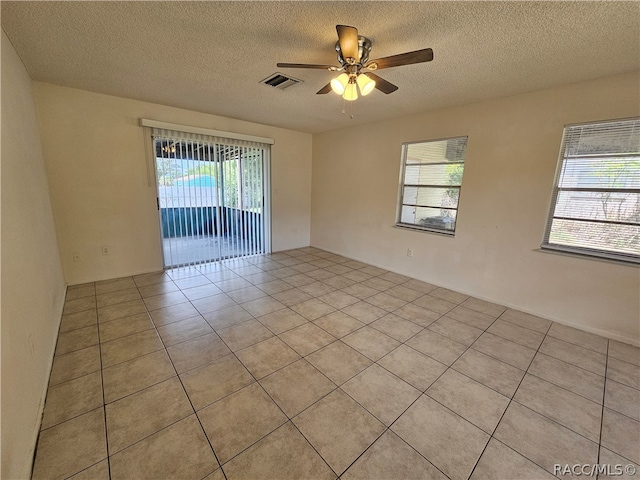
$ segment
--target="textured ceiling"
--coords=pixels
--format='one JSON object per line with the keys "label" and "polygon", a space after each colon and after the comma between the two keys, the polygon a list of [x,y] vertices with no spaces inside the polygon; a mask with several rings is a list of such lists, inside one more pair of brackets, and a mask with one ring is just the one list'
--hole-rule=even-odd
{"label": "textured ceiling", "polygon": [[[361,1],[339,2],[91,2],[1,2],[1,24],[34,80],[314,133],[351,125],[362,124],[448,106],[465,104],[640,69],[640,2],[574,2],[375,2]],[[278,70],[276,62],[337,64],[335,52],[336,24],[353,25],[373,42],[371,59],[431,47],[435,56],[434,62],[382,70],[378,74],[401,88],[388,96],[378,91],[347,105],[347,114],[342,114],[343,100],[335,94],[315,95],[335,74],[320,70],[279,70],[304,81],[283,91],[258,83]]]}

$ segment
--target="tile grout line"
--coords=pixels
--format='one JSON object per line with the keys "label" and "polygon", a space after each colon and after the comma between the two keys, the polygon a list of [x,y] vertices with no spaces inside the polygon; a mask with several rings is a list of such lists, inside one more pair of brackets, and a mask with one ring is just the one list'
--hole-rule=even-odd
{"label": "tile grout line", "polygon": [[[586,369],[580,366],[566,361],[544,352],[536,350],[534,356],[539,353],[540,354],[548,357],[567,365],[573,367],[578,368],[590,374],[596,375],[603,378],[606,376],[594,372],[591,370]],[[492,332],[487,332],[500,338],[515,344],[516,345],[533,350],[532,348],[520,344],[509,339]],[[479,350],[475,350],[481,353],[504,363],[520,370],[522,369],[497,358],[488,353]],[[567,389],[548,380],[542,379],[556,386],[587,399],[590,400],[590,399],[580,394]],[[605,356],[605,366],[608,360],[608,356],[605,354],[600,354]],[[548,336],[557,340],[566,341],[552,336],[553,335],[548,335]],[[531,375],[535,376],[536,378],[542,378],[534,374],[527,371]],[[595,353],[600,353],[593,350],[585,349]],[[543,342],[539,345],[542,345],[547,336],[546,333]],[[520,328],[525,328],[524,326]],[[575,345],[574,343],[570,345]],[[630,387],[636,389],[634,387]],[[606,375],[606,369],[605,372]],[[571,342],[566,342],[569,343]],[[629,362],[624,362],[627,363]],[[629,364],[632,365],[634,364]],[[528,366],[527,369],[528,371]]]}
{"label": "tile grout line", "polygon": [[[226,480],[226,476],[222,470],[218,457],[198,416],[195,408],[188,394],[180,376],[171,357],[168,352],[167,347],[158,330],[156,325],[146,304],[143,299],[147,313],[155,331],[163,346],[163,350],[171,365],[176,375],[176,377],[181,386],[183,392],[188,402],[191,407],[192,411],[209,446],[213,454],[218,466],[213,472],[209,472],[205,477],[209,475],[217,470],[217,468],[220,468]],[[192,414],[188,415],[188,416],[178,420],[167,426],[166,426],[144,438],[145,439],[181,421],[190,416]],[[180,288],[178,291],[183,292]],[[190,301],[189,299],[189,303],[193,306]],[[145,440],[143,438],[139,441]],[[134,445],[139,442],[135,442]],[[138,393],[140,390],[139,391],[134,393]],[[129,448],[130,446],[125,447]],[[162,381],[166,381],[166,379]]]}
{"label": "tile grout line", "polygon": [[[475,341],[468,346],[466,348],[450,365],[442,364],[447,367],[431,384],[424,389],[419,397],[415,400],[404,410],[402,412],[388,427],[388,430],[391,430],[392,432],[391,427],[396,423],[398,419],[404,415],[423,395],[427,395],[430,399],[441,405],[441,406],[449,411],[456,416],[467,422],[472,425],[476,428],[479,428],[461,415],[456,412],[452,410],[448,407],[432,397],[426,393],[429,388],[433,385],[443,376],[450,370],[452,369],[454,363],[456,363],[458,359],[460,359],[467,351],[471,349],[472,346]],[[436,468],[440,471],[447,476],[438,466],[434,464],[426,457],[420,452],[419,452],[411,445],[403,439],[400,435],[396,434],[399,438],[400,438],[408,445],[424,458]],[[496,317],[492,323],[482,332],[487,331],[488,328],[495,323],[499,317]],[[481,453],[476,462],[481,458],[483,453],[484,453],[484,449],[483,449],[482,453]],[[466,478],[469,478],[473,472],[473,468],[472,470],[468,477]],[[427,357],[431,358],[431,359],[435,360],[434,358],[427,355]],[[487,442],[487,445],[491,439],[491,435],[489,439]],[[442,317],[447,314],[443,314],[440,318],[442,318]],[[483,429],[478,429],[484,432],[486,434]],[[407,345],[409,348],[413,348],[411,346]],[[499,423],[499,421],[497,425],[496,423],[496,428]],[[427,327],[423,328],[427,330]],[[477,380],[471,379],[473,380],[477,382]],[[486,443],[484,448],[485,448],[486,450]],[[420,332],[416,334],[417,336]],[[405,343],[403,345],[407,343],[405,341]],[[475,470],[475,466],[474,464],[474,468]],[[459,303],[458,305],[455,306],[459,306]],[[450,311],[453,310],[452,308]],[[434,322],[437,321],[436,319]],[[409,341],[410,339],[406,340]],[[456,371],[457,373],[457,370],[453,370]],[[485,384],[480,384],[483,385]],[[505,410],[506,412],[506,407]]]}
{"label": "tile grout line", "polygon": [[600,422],[600,426],[598,440],[598,445],[597,464],[600,464],[602,448],[602,436],[604,423],[605,403],[606,399],[607,381],[607,371],[609,352],[609,340],[607,340],[607,352],[605,358],[605,375],[603,388],[602,401],[601,417]]}
{"label": "tile grout line", "polygon": [[[349,398],[352,398],[348,393],[343,390],[342,390],[340,386],[335,384],[335,383],[315,367],[312,363],[307,360],[306,361],[306,357],[318,351],[323,348],[340,340],[339,338],[335,338],[335,340],[329,344],[323,346],[317,349],[312,352],[310,352],[306,355],[295,361],[290,363],[291,364],[286,365],[264,377],[265,378],[277,372],[298,361],[303,359],[317,371],[326,378],[337,387],[331,390],[331,391],[324,395],[323,395],[311,404],[306,407],[301,411],[296,414],[295,417],[299,416],[301,414],[305,411],[311,408],[311,407],[319,402],[325,398],[329,395],[337,390],[341,391],[345,394],[349,396]],[[282,412],[288,420],[288,422],[291,422],[292,426],[298,431],[311,447],[325,463],[339,478],[344,472],[340,473],[336,473],[334,469],[329,465],[328,464],[326,460],[317,450],[313,444],[311,444],[304,434],[299,429],[297,425],[293,421],[293,417],[289,417],[282,409],[268,392],[262,386],[258,380],[257,380],[254,375],[254,380],[259,384],[262,389],[276,405]],[[265,435],[251,445],[247,447],[243,450],[242,451],[237,453],[236,456],[240,455],[243,452],[263,439],[272,432],[269,432],[269,433]],[[382,431],[380,435],[369,445],[365,451],[378,440],[382,434],[384,434],[388,428],[385,424],[386,428]],[[367,409],[354,399],[353,399],[358,405],[379,421],[376,416],[370,413]],[[352,378],[358,375],[361,372],[359,372],[350,377]],[[353,461],[355,462],[364,452],[363,452]],[[345,472],[350,468],[351,464],[345,469]],[[269,296],[273,298],[274,298],[271,294],[266,294]],[[363,328],[364,326],[368,326],[368,324],[366,324],[359,328]],[[237,360],[241,363],[240,359],[236,356]],[[279,335],[275,334],[274,335],[274,336],[279,338]],[[307,319],[308,323],[314,323]],[[290,306],[286,306],[286,308],[291,309]],[[352,347],[351,347],[347,344],[346,344],[349,348],[354,348]],[[377,363],[373,361],[371,365]],[[318,327],[322,329],[323,328],[316,325]],[[230,349],[234,354],[235,356],[235,352],[234,352]],[[249,373],[253,376],[253,375],[250,371]],[[384,426],[384,422],[379,422],[382,423]],[[335,311],[341,311],[339,309]],[[231,459],[227,460],[231,462]],[[335,291],[340,290],[339,288]],[[331,335],[328,331],[327,333]],[[312,297],[315,298],[319,298],[317,297]],[[346,381],[342,383],[346,383]],[[291,346],[288,347],[291,348]],[[298,287],[293,287],[296,288]],[[293,327],[296,328],[298,327]],[[349,332],[352,333],[354,332]],[[259,343],[261,342],[256,342]],[[212,402],[215,403],[217,402]]]}
{"label": "tile grout line", "polygon": [[[218,335],[220,339],[226,346],[230,353],[226,355],[232,354],[235,358],[249,374],[253,378],[254,382],[252,383],[256,383],[261,389],[271,400],[287,419],[287,421],[273,430],[264,435],[250,445],[245,448],[232,457],[228,459],[225,463],[226,464],[242,453],[256,444],[264,438],[278,429],[284,425],[289,422],[297,429],[295,425],[289,417],[275,401],[271,396],[264,388],[260,382],[258,381],[253,373],[247,369],[243,362],[238,358],[236,354],[228,345],[223,338]],[[223,466],[218,457],[213,446],[210,441],[205,429],[201,422],[199,417],[195,408],[192,403],[192,407],[200,425],[215,456],[218,463],[219,467],[223,474],[226,480],[227,476],[224,470]],[[235,391],[230,393],[203,407],[201,410],[210,406],[225,398],[229,397],[229,396],[234,394],[251,385],[251,383]],[[178,376],[179,379],[187,397],[191,404],[191,399],[190,399],[182,381],[179,374]],[[320,457],[324,462],[324,458],[316,451]],[[257,320],[250,312],[246,312],[254,318]],[[236,305],[241,306],[241,304],[236,303]],[[206,365],[211,365],[212,361],[210,363]],[[213,329],[216,334],[218,333]],[[311,444],[311,447],[315,449]],[[244,321],[240,323],[245,323]],[[200,368],[199,366],[195,368]],[[304,437],[306,441],[306,437],[302,436]],[[266,294],[269,296],[271,295]]]}
{"label": "tile grout line", "polygon": [[[581,398],[599,405],[601,404],[592,399],[587,397],[580,393],[575,392],[565,387],[566,386],[559,385],[536,374],[527,371],[526,374],[531,375],[531,376],[550,384],[557,388],[558,388],[566,392],[568,392]],[[574,365],[563,362],[570,366],[575,367]],[[604,380],[607,378],[604,376],[599,376]],[[545,355],[544,353],[540,352],[540,354]],[[598,374],[593,374],[596,375]]]}
{"label": "tile grout line", "polygon": [[[95,282],[89,282],[92,284],[94,291],[93,295],[87,295],[78,299],[82,299],[94,297],[94,302],[96,306],[92,308],[72,313],[80,313],[95,310],[96,316],[96,321],[95,325],[98,338],[98,353],[100,364],[100,369],[102,401],[103,418],[105,429],[105,445],[107,453],[107,457],[78,471],[72,473],[69,476],[75,475],[92,467],[107,459],[108,474],[110,479],[110,473],[108,449],[106,421],[106,417],[104,397],[104,388],[102,376],[102,363],[100,345],[99,331],[97,315],[97,295],[95,287]],[[44,431],[57,426],[91,412],[101,407],[96,408],[76,415],[43,429],[41,424],[36,443],[36,447],[34,450],[32,465],[32,471],[31,475],[33,475],[33,469],[37,454],[37,447],[39,443],[40,433]],[[59,338],[61,333],[68,333],[66,332],[61,332],[59,327],[54,350],[54,362],[56,357],[59,357],[85,349],[80,349],[72,351],[59,355],[55,355],[57,349]],[[96,373],[98,371],[94,371],[55,385],[53,387],[64,384],[76,379]],[[51,372],[49,378],[49,384],[47,388],[47,394],[51,386]],[[65,300],[62,304],[66,303],[66,297],[69,286],[65,291]],[[90,345],[84,348],[89,348],[95,345]],[[63,323],[61,318],[60,326]],[[90,325],[81,328],[91,327]],[[64,318],[64,309],[62,316]],[[74,331],[79,329],[69,330]],[[46,407],[46,398],[45,405]],[[44,416],[44,408],[43,413]]]}
{"label": "tile grout line", "polygon": [[[587,437],[582,433],[578,432],[572,428],[563,424],[552,418],[543,413],[541,413],[526,405],[517,400],[513,400],[513,402],[531,411],[553,423],[573,433],[574,434],[579,436],[599,446],[599,443],[588,437]],[[596,405],[599,405],[595,401]]]}
{"label": "tile grout line", "polygon": [[[427,458],[423,454],[418,451],[398,434],[394,432],[391,428],[401,416],[409,410],[425,393],[427,389],[436,382],[449,370],[449,367],[443,371],[426,389],[423,390],[419,389],[415,389],[421,392],[419,396],[413,401],[396,417],[394,421],[387,425],[379,419],[364,406],[354,398],[345,391],[343,392],[351,398],[361,407],[385,426],[385,428],[381,434],[359,455],[354,460],[347,468],[343,474],[353,465],[354,465],[361,456],[374,445],[377,440],[388,431],[390,431],[394,434],[399,438],[419,455],[432,465],[439,471],[443,473],[443,475],[447,476],[439,467],[434,464]],[[397,349],[403,345],[401,345],[395,348]],[[372,363],[378,365],[377,362]],[[395,375],[392,371],[391,374]],[[409,383],[406,380],[405,383]],[[380,365],[379,366],[385,368]],[[405,380],[400,379],[403,381]]]}
{"label": "tile grout line", "polygon": [[[554,322],[550,320],[551,323],[547,329],[547,331],[544,335],[541,342],[531,360],[531,362],[529,362],[529,365],[525,371],[524,370],[525,374],[523,377],[527,375],[530,375],[550,384],[555,386],[556,387],[560,388],[565,391],[573,394],[595,403],[593,400],[579,393],[577,393],[561,385],[559,385],[539,376],[534,373],[529,372],[529,367],[530,369],[531,365],[535,359],[538,355],[538,354],[547,356],[548,357],[563,363],[572,367],[578,368],[594,375],[598,375],[600,377],[606,378],[606,364],[608,357],[605,353],[605,375],[601,375],[581,367],[579,365],[575,365],[559,358],[554,357],[554,356],[544,352],[541,352],[540,349],[544,343],[547,337],[548,336],[557,340],[561,340],[566,342],[567,341],[565,340],[559,339],[548,333],[551,329],[551,328],[555,322]],[[537,412],[535,412],[544,417],[547,418],[553,422],[557,423],[562,426],[566,428],[579,435],[584,437],[585,436],[580,433],[576,432],[572,429],[561,424],[543,414]],[[490,332],[488,332],[503,339],[509,341],[518,345],[524,346],[506,338],[500,336],[500,335]],[[516,400],[515,401],[515,402],[527,408],[530,408],[525,405],[522,404]],[[609,343],[607,340],[607,351]],[[595,352],[596,351],[594,350],[590,350],[591,352]],[[518,388],[520,388],[520,384],[518,384]],[[515,391],[513,395],[515,398]],[[484,354],[490,356],[492,355]],[[532,348],[530,347],[525,347],[528,348]],[[522,327],[520,328],[524,328],[526,327]],[[572,344],[570,345],[574,345],[576,344]],[[483,353],[485,352],[481,352],[479,353]],[[518,326],[520,325],[515,325]],[[495,359],[498,360],[500,359]],[[517,368],[519,367],[514,367]],[[523,369],[518,369],[521,370]],[[517,392],[517,387],[516,390]]]}
{"label": "tile grout line", "polygon": [[[157,330],[157,328],[150,314],[150,311],[144,302],[144,298],[140,297],[142,301],[145,306],[145,313],[149,316],[149,320],[150,320],[153,326],[152,328],[144,331],[152,330],[153,329],[157,334],[160,341],[164,348],[149,353],[141,356],[150,355],[159,351],[164,351],[168,358],[176,374],[175,377],[179,381],[187,399],[192,407],[192,413],[184,417],[172,422],[169,424],[150,434],[123,448],[116,453],[121,452],[156,434],[161,431],[165,430],[170,427],[183,420],[193,414],[196,418],[202,429],[215,457],[218,462],[218,466],[220,467],[220,464],[214,450],[211,446],[210,442],[198,417],[197,416],[196,411],[191,402],[191,400],[186,391],[178,373],[169,354],[168,353],[167,348],[164,343]],[[170,379],[165,379],[158,382],[152,384],[142,389],[136,391],[124,396],[117,399],[110,403],[114,403],[131,396],[141,392],[147,389],[160,384],[171,379]],[[134,334],[130,334],[123,337],[118,338],[124,338],[127,336],[135,335]],[[121,362],[115,365],[119,365],[127,361]],[[134,282],[135,285],[135,278],[131,277]],[[136,287],[139,291],[140,286],[139,288],[136,283]],[[142,358],[140,356],[135,358]],[[157,295],[163,295],[161,293]],[[166,308],[165,306],[160,308]],[[126,316],[121,318],[127,318]],[[208,474],[213,473],[212,471]],[[187,303],[186,301],[182,303]]]}
{"label": "tile grout line", "polygon": [[[163,342],[157,331],[155,324],[149,314],[149,310],[146,309],[146,303],[145,305],[146,313],[149,317],[149,319],[152,323],[153,327],[144,331],[154,330],[163,346],[163,348],[145,354],[126,361],[136,360],[135,359],[150,355],[163,350],[171,362],[170,357],[167,352]],[[119,453],[142,441],[159,432],[187,418],[192,414],[189,415],[172,422],[156,431],[138,440],[114,453],[115,454]],[[130,393],[111,402],[109,404],[115,403],[121,400],[132,396],[169,380],[175,377],[171,377],[168,379],[164,379],[160,381],[154,383],[143,388]],[[110,368],[116,365],[120,365],[127,362],[125,361],[105,368]],[[118,338],[124,338],[128,336],[135,335],[134,333]],[[128,277],[133,279],[135,285],[135,279],[132,277]],[[140,289],[139,288],[136,283],[136,288]],[[175,376],[178,377],[177,371]],[[175,369],[172,362],[172,367]],[[103,389],[103,396],[104,394],[104,387]],[[108,445],[108,438],[107,440],[107,447]],[[127,318],[126,316],[121,318]],[[189,399],[188,395],[186,399]],[[105,410],[106,408],[106,402],[105,404]],[[105,418],[105,424],[106,422],[106,417]],[[108,458],[110,459],[110,455]],[[195,415],[195,409],[194,412]]]}
{"label": "tile grout line", "polygon": [[[221,340],[229,350],[233,354],[236,359],[243,367],[252,377],[254,381],[262,390],[271,400],[283,414],[288,421],[284,423],[273,430],[264,435],[250,445],[248,446],[226,461],[225,464],[229,463],[234,458],[241,454],[253,446],[272,433],[280,428],[287,423],[290,422],[291,424],[300,434],[311,447],[325,463],[332,472],[333,470],[328,464],[324,458],[316,449],[306,438],[298,428],[292,420],[277,402],[273,398],[251,371],[247,368],[242,361],[238,358],[236,354],[227,344],[221,336],[220,338]],[[204,407],[203,409],[209,406],[214,404],[220,400],[240,391],[250,385],[247,385],[225,396],[220,398]],[[226,478],[226,472],[225,472],[222,464],[218,461],[221,470]],[[321,397],[318,401],[325,397],[336,390],[332,388],[332,391]],[[295,362],[293,362],[277,370],[278,371],[283,369]],[[305,358],[301,356],[296,362]],[[262,378],[265,378],[275,372],[273,372]],[[267,296],[273,298],[271,295],[267,294]],[[325,376],[332,384],[333,382]],[[205,430],[205,437],[206,435],[208,440],[208,437]],[[212,450],[216,453],[211,444]],[[315,367],[307,361],[311,365],[315,370]],[[296,416],[300,414],[303,412],[299,412]],[[319,373],[324,376],[321,371]],[[275,338],[278,336],[274,334]],[[247,348],[253,345],[249,345]],[[306,408],[308,408],[312,405],[310,405]],[[253,316],[250,312],[248,313]],[[266,328],[270,331],[267,327],[263,327]],[[242,304],[237,304],[240,306]],[[217,459],[217,454],[215,458]],[[258,320],[255,317],[253,318]],[[196,416],[197,418],[197,411]],[[244,323],[246,322],[241,322]],[[261,342],[256,342],[259,343]],[[198,419],[199,421],[199,416]],[[204,427],[203,428],[204,431]]]}
{"label": "tile grout line", "polygon": [[[359,455],[357,457],[341,475],[345,473],[351,466],[355,464],[360,457],[368,450],[372,447],[375,442],[384,434],[388,431],[392,432],[419,455],[435,468],[446,476],[447,476],[438,466],[434,464],[426,457],[421,453],[416,450],[413,446],[408,443],[399,435],[394,432],[391,428],[401,416],[408,411],[423,395],[427,395],[426,391],[434,384],[445,374],[451,369],[453,364],[467,351],[471,348],[472,343],[471,345],[467,346],[465,350],[449,365],[443,364],[442,365],[447,367],[436,379],[427,386],[424,390],[416,389],[421,392],[419,396],[404,409],[388,426],[372,413],[363,405],[345,391],[342,391],[355,401],[358,405],[383,424],[385,428],[381,434]],[[427,326],[406,340],[383,356],[379,359],[372,363],[379,366],[387,371],[383,366],[376,363],[381,359],[392,353],[394,351],[404,345],[414,350],[411,346],[407,345],[407,342],[413,338],[421,333],[429,327]],[[454,414],[472,425],[477,428],[479,428],[473,424],[468,420],[431,397],[431,396],[428,397]],[[439,363],[442,363],[437,360],[416,350],[419,353]],[[413,386],[393,373],[394,372],[388,372],[398,378],[409,385]],[[446,314],[440,314],[441,316],[437,319],[430,323],[433,323],[446,315]],[[448,311],[450,311],[461,304],[455,304],[457,305]],[[491,325],[498,319],[495,318]],[[354,375],[355,378],[360,372],[358,374]],[[490,325],[486,328],[488,329]]]}
{"label": "tile grout line", "polygon": [[[287,423],[291,421],[291,424],[302,436],[309,445],[318,455],[326,464],[326,461],[315,448],[306,438],[298,428],[292,420],[282,408],[265,389],[260,382],[251,371],[248,370],[244,364],[238,357],[234,351],[229,347],[222,337],[220,337],[221,341],[228,347],[230,354],[233,354],[236,359],[254,379],[254,383],[258,384],[264,393],[269,397],[276,407],[280,410],[287,420],[286,422],[278,426],[278,427],[264,435],[250,445],[245,448],[239,452],[238,452],[232,457],[227,460],[225,464],[229,462],[253,446],[272,433],[280,428]],[[203,409],[208,407],[229,396],[240,391],[250,385],[246,385],[240,389],[230,393],[203,407]],[[261,378],[265,378],[291,365],[296,362],[305,358],[306,357],[300,356],[300,358],[266,375]],[[322,399],[328,395],[337,389],[332,389],[330,392],[323,396],[315,402],[305,408],[305,410]],[[273,334],[273,337],[279,338],[279,336],[271,331],[269,328],[263,325],[268,330]],[[262,325],[260,321],[250,313],[249,313],[253,318],[253,319],[257,321]],[[225,475],[226,479],[226,473],[225,473],[222,465],[220,463],[220,467]],[[273,298],[272,295],[265,292],[266,296]],[[307,361],[313,368],[317,370],[314,365]],[[240,322],[239,324],[231,325],[229,327],[241,324],[247,322]],[[244,348],[248,348],[256,344],[252,344]],[[242,308],[242,304],[235,303]],[[284,307],[290,310],[290,307],[286,306]],[[324,376],[324,373],[317,371],[322,375]],[[327,464],[327,465],[333,472],[333,469]],[[260,288],[254,284],[253,284],[256,288]],[[300,414],[303,412],[299,412],[296,416]],[[328,380],[333,383],[329,378]],[[195,368],[200,368],[199,366]],[[286,343],[285,341],[285,345],[287,345]],[[282,339],[279,340],[283,341]],[[256,342],[259,343],[261,342]],[[197,417],[197,412],[196,415]]]}
{"label": "tile grout line", "polygon": [[[524,379],[540,348],[550,329],[552,324],[550,324],[534,355],[529,363],[529,364],[512,395],[509,399],[509,402],[504,410],[492,432],[489,439],[485,445],[474,465],[468,477],[469,479],[473,474],[484,454],[489,443],[495,438],[495,440],[500,441],[495,435],[495,434],[501,423],[505,415],[512,403]],[[513,448],[509,447],[510,448],[518,453],[523,457],[535,464],[546,471],[546,469]]]}
{"label": "tile grout line", "polygon": [[102,405],[105,434],[105,441],[108,478],[111,478],[111,472],[110,457],[108,437],[108,429],[106,409],[106,398],[104,386],[104,381],[102,353],[102,344],[100,336],[100,328],[98,315],[97,289],[94,282],[94,287],[96,294],[96,326],[98,341],[98,349],[100,364],[100,372],[102,396]]}
{"label": "tile grout line", "polygon": [[[229,350],[243,366],[254,379],[254,383],[258,384],[262,390],[280,410],[287,419],[287,421],[271,431],[261,437],[250,445],[234,455],[233,457],[229,458],[225,464],[228,463],[235,458],[262,440],[266,437],[286,424],[290,422],[293,427],[298,431],[307,443],[318,455],[333,472],[333,469],[329,466],[324,458],[300,431],[293,421],[292,418],[294,417],[289,417],[279,404],[275,401],[269,392],[264,388],[260,382],[260,380],[256,379],[253,373],[251,373],[237,356],[234,351],[230,349],[227,344],[227,347]],[[300,355],[300,358],[276,370],[261,378],[263,379],[279,371],[280,371],[298,361],[305,359],[306,358]],[[337,387],[324,395],[300,412],[295,415],[296,416],[306,410],[319,401],[324,398],[337,389]],[[231,395],[240,391],[250,385],[248,385],[242,388],[222,397],[208,405],[202,408],[206,408]],[[317,368],[307,361],[313,368],[317,370]],[[335,385],[335,383],[333,382],[325,376],[325,377]],[[318,371],[321,375],[325,375],[323,373]],[[274,334],[274,337],[278,337],[278,335]],[[253,345],[251,345],[245,348],[248,348]],[[224,342],[222,338],[220,339]],[[222,468],[222,465],[219,466]]]}
{"label": "tile grout line", "polygon": [[[621,362],[627,365],[634,366],[632,367],[640,368],[640,365],[637,365],[633,363],[616,357],[611,355],[607,355],[607,357],[610,357],[615,360],[619,362]],[[639,389],[632,386],[629,387],[636,389],[634,390],[639,390]],[[618,383],[623,383],[619,381],[618,381]]]}
{"label": "tile grout line", "polygon": [[[455,361],[450,365],[442,364],[447,367],[446,368],[430,385],[423,390],[419,389],[417,390],[422,392],[421,393],[409,406],[402,411],[402,412],[387,428],[387,430],[391,430],[394,434],[395,433],[391,428],[400,417],[414,404],[423,396],[421,395],[426,395],[426,391],[442,377],[451,367]],[[407,345],[407,342],[428,328],[423,326],[423,330],[422,330],[411,337],[404,342],[400,345],[382,357],[381,358],[381,359],[385,357],[390,354],[398,348],[403,345],[414,350],[423,355],[425,355],[418,351],[414,349],[409,345]],[[400,438],[408,445],[412,448],[419,454],[433,465],[430,461],[414,448],[410,445],[400,436],[396,434],[399,438]],[[457,357],[456,362],[470,347],[470,346],[466,348],[464,352],[463,352]],[[440,363],[442,363],[430,356],[426,355],[426,356],[431,359]],[[451,412],[459,416],[468,422],[469,421],[463,418],[465,417],[462,417],[455,412]],[[376,362],[373,362],[378,365],[382,368],[384,368],[383,366],[378,364],[376,360]],[[438,467],[434,465],[434,467],[441,471]],[[442,318],[442,317],[447,314],[443,314],[440,318]],[[449,408],[443,405],[446,408],[451,411]],[[392,372],[389,372],[394,375],[396,375]],[[434,322],[436,321],[438,320],[434,320]],[[409,383],[407,382],[405,381],[405,383]],[[364,405],[363,408],[365,408]]]}

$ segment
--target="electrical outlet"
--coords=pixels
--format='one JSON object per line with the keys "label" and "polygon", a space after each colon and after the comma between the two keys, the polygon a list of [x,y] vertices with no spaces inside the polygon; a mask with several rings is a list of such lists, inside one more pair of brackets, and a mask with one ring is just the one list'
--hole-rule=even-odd
{"label": "electrical outlet", "polygon": [[110,247],[108,246],[103,246],[101,247],[102,253],[102,255],[105,256],[110,254]]}
{"label": "electrical outlet", "polygon": [[79,252],[73,252],[73,258],[74,262],[78,262],[82,261],[82,260],[81,256]]}
{"label": "electrical outlet", "polygon": [[414,252],[413,249],[409,248],[408,248],[406,253],[407,257],[412,257],[414,256]]}

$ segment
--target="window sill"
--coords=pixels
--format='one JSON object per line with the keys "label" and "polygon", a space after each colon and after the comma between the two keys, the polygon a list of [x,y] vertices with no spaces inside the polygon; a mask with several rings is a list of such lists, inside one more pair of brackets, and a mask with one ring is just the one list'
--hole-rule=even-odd
{"label": "window sill", "polygon": [[552,246],[542,246],[539,248],[533,250],[536,252],[584,259],[586,260],[595,261],[631,267],[640,267],[640,259],[623,259],[610,257],[606,254],[599,254],[595,252],[582,252],[571,250],[567,250],[560,248],[556,248]]}
{"label": "window sill", "polygon": [[447,237],[453,238],[455,235],[455,231],[447,231],[416,226],[412,226],[400,224],[396,224],[392,226],[398,229],[416,232],[427,233],[431,233]]}

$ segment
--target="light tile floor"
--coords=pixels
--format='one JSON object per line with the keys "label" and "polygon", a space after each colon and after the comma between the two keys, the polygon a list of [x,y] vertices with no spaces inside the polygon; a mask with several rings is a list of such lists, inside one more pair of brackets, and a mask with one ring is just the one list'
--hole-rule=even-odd
{"label": "light tile floor", "polygon": [[553,478],[554,465],[640,464],[640,349],[309,247],[280,253],[70,287],[67,296],[35,460],[33,478],[116,479],[168,478],[221,479],[301,479],[324,478],[365,479],[536,479]]}

